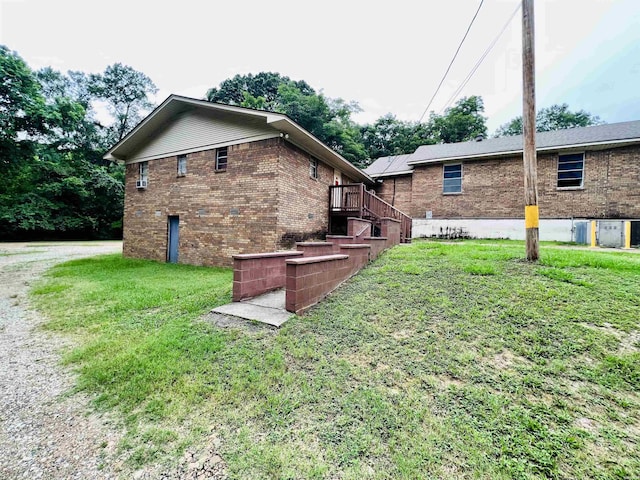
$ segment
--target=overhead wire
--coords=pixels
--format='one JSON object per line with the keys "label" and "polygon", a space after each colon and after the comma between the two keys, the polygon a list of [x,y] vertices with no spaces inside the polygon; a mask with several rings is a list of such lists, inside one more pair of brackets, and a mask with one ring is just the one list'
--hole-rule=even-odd
{"label": "overhead wire", "polygon": [[467,37],[470,30],[477,17],[484,2],[484,0],[481,1],[460,43],[457,48],[455,53],[446,70],[440,82],[418,122],[421,123],[429,109],[446,78],[464,42]]}
{"label": "overhead wire", "polygon": [[440,111],[439,114],[442,114],[454,102],[480,66],[486,57],[492,50],[502,36],[521,7],[521,3],[518,3],[517,7],[510,16],[498,34],[487,48],[458,88],[454,92]]}
{"label": "overhead wire", "polygon": [[[473,76],[486,57],[491,51],[504,33],[515,16],[521,7],[521,3],[518,1],[518,5],[501,30],[474,66],[461,85],[449,99],[440,113],[450,106],[451,104]],[[465,33],[457,48],[455,53],[450,62],[439,84],[431,98],[427,106],[416,124],[416,130],[422,122],[430,107],[443,84],[451,68],[457,57],[459,52],[467,37],[483,5],[484,0],[481,1],[467,28]],[[391,166],[400,155],[400,153],[386,157],[389,158],[388,164],[380,174],[383,175]],[[416,152],[413,152],[408,156],[410,157]]]}

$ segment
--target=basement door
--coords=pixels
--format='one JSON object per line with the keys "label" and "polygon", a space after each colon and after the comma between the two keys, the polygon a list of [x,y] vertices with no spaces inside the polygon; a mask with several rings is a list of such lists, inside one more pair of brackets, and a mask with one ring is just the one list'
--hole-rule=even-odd
{"label": "basement door", "polygon": [[170,263],[177,263],[178,261],[179,230],[179,216],[168,216],[168,231],[167,254],[167,261]]}

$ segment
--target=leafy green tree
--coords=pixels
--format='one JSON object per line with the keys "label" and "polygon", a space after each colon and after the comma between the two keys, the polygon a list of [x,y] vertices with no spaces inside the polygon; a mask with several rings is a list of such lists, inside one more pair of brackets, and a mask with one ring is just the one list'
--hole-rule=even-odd
{"label": "leafy green tree", "polygon": [[[599,117],[582,110],[574,112],[570,111],[568,104],[557,104],[550,107],[541,109],[536,116],[536,131],[540,132],[587,126],[598,125],[604,123]],[[494,136],[497,137],[517,135],[522,134],[522,117],[518,116],[498,128]]]}
{"label": "leafy green tree", "polygon": [[209,89],[206,95],[207,101],[256,108],[251,102],[262,97],[260,109],[271,111],[282,112],[280,105],[281,94],[278,90],[282,84],[290,85],[299,91],[303,96],[315,95],[315,90],[304,81],[293,81],[288,77],[272,72],[261,72],[257,74],[237,75],[230,79],[224,80],[219,87]]}
{"label": "leafy green tree", "polygon": [[487,137],[486,117],[481,114],[485,111],[482,98],[478,96],[462,97],[454,106],[446,109],[444,115],[431,114],[428,123],[428,127],[431,131],[431,135],[436,141],[436,143],[452,143],[472,140],[479,136]]}
{"label": "leafy green tree", "polygon": [[157,88],[150,78],[141,72],[135,70],[131,67],[117,63],[106,68],[104,73],[89,75],[89,92],[94,98],[104,100],[107,104],[108,108],[114,119],[113,125],[108,128],[108,137],[109,143],[115,143],[121,140],[143,117],[153,106],[150,96],[157,92]]}
{"label": "leafy green tree", "polygon": [[421,145],[432,144],[438,142],[433,136],[428,124],[398,120],[394,115],[387,114],[372,124],[365,125],[361,127],[361,131],[362,141],[367,153],[368,160],[363,163],[370,164],[372,159],[387,156],[412,153]]}
{"label": "leafy green tree", "polygon": [[53,237],[100,238],[114,236],[121,227],[123,195],[123,166],[105,162],[101,158],[105,148],[106,128],[95,122],[92,104],[95,99],[89,91],[88,77],[80,72],[70,72],[66,75],[48,68],[33,73],[18,55],[3,47],[0,50],[0,67],[2,71],[0,94],[0,160],[3,164],[3,186],[0,190],[0,238],[29,239]]}
{"label": "leafy green tree", "polygon": [[0,165],[4,170],[17,163],[26,156],[32,154],[34,143],[32,137],[39,135],[45,131],[46,113],[45,103],[39,83],[31,70],[18,54],[9,50],[6,46],[0,45]]}
{"label": "leafy green tree", "polygon": [[207,100],[222,103],[282,113],[287,115],[300,125],[348,160],[358,165],[367,155],[361,142],[359,128],[351,118],[352,114],[360,110],[356,103],[348,103],[341,99],[326,98],[322,93],[317,93],[306,81],[296,81],[274,72],[262,72],[257,74],[238,75],[221,83],[219,88],[212,88],[207,93]]}

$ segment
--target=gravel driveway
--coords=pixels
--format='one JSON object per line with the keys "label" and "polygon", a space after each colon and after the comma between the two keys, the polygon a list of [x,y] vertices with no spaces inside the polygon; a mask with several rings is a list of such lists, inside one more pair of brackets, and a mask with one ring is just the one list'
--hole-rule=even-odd
{"label": "gravel driveway", "polygon": [[108,417],[90,413],[88,397],[80,394],[68,395],[74,384],[74,374],[60,366],[60,351],[69,344],[60,336],[38,329],[43,319],[28,307],[27,292],[30,286],[52,264],[71,259],[121,251],[121,242],[46,243],[44,244],[0,244],[0,479],[106,479],[117,478],[118,462],[115,456],[116,446],[123,433]]}
{"label": "gravel driveway", "polygon": [[38,328],[45,321],[29,306],[27,294],[32,283],[54,264],[73,259],[123,251],[121,242],[57,242],[51,243],[0,243],[0,480],[27,479],[114,479],[119,478],[176,480],[226,479],[226,465],[216,452],[217,440],[213,435],[205,444],[186,452],[176,465],[167,469],[160,465],[148,465],[134,473],[126,466],[117,451],[117,445],[125,432],[114,416],[97,414],[91,410],[89,397],[80,393],[70,394],[75,384],[75,377],[72,371],[60,365],[60,352],[72,345],[65,338]]}

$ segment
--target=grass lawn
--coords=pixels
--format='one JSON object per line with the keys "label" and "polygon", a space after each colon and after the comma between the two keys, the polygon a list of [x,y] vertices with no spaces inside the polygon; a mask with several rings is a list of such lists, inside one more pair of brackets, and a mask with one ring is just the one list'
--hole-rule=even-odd
{"label": "grass lawn", "polygon": [[97,408],[113,409],[123,416],[128,432],[122,444],[133,466],[170,459],[214,432],[231,478],[456,478],[491,479],[564,478],[631,479],[640,478],[640,255],[542,247],[540,264],[526,264],[523,243],[492,245],[419,241],[387,252],[305,316],[294,318],[278,331],[262,328],[218,328],[200,319],[210,308],[230,300],[231,271],[133,261],[114,256],[74,261],[54,268],[32,294],[38,306],[50,314],[49,328],[74,336],[79,344],[65,359],[79,371],[79,388],[95,395]]}

